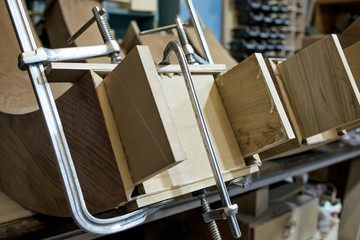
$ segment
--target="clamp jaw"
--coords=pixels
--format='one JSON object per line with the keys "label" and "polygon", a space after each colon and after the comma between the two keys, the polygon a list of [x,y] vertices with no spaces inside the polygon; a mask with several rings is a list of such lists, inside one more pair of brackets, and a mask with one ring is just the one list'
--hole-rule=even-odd
{"label": "clamp jaw", "polygon": [[37,48],[33,51],[26,51],[20,54],[18,58],[18,67],[22,70],[26,70],[28,65],[38,63],[44,63],[64,61],[73,61],[80,60],[97,57],[106,56],[111,57],[111,63],[116,64],[120,63],[122,59],[119,55],[120,53],[120,47],[116,40],[113,39],[110,33],[107,22],[103,16],[102,16],[105,12],[105,10],[95,6],[92,10],[94,16],[87,22],[72,36],[66,41],[69,45],[96,21],[105,44],[101,45],[80,47],[60,48],[56,49],[42,48],[44,47]]}

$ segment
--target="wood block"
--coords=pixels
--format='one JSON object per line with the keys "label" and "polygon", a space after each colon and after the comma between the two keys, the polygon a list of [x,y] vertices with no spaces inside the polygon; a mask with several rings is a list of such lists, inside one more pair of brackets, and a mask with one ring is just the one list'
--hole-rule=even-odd
{"label": "wood block", "polygon": [[216,80],[217,86],[231,123],[233,130],[242,153],[246,157],[268,149],[291,139],[296,138],[284,108],[268,70],[261,54],[254,54],[221,76]]}
{"label": "wood block", "polygon": [[[228,70],[232,68],[238,64],[238,63],[229,53],[219,42],[209,28],[204,28],[203,30],[204,36],[208,45],[210,52],[211,55],[215,64],[225,64]],[[192,27],[186,27],[185,30],[191,45],[192,45],[195,51],[198,54],[204,58],[204,54],[201,47],[200,43],[197,37],[195,29]]]}
{"label": "wood block", "polygon": [[130,6],[131,10],[136,11],[157,12],[157,0],[131,0]]}
{"label": "wood block", "polygon": [[328,130],[338,128],[360,118],[360,94],[336,35],[331,35],[301,51],[292,57],[281,63],[277,66],[282,82],[289,97],[290,103],[304,139]]}
{"label": "wood block", "polygon": [[[187,160],[148,180],[142,184],[143,192],[148,194],[170,190],[179,191],[174,194],[183,194],[200,189],[207,186],[211,186],[214,182],[212,173],[209,162],[193,111],[183,77],[178,75],[175,75],[171,77],[164,75],[160,82],[163,90],[182,144],[187,157]],[[235,178],[243,174],[240,170],[246,168],[245,163],[234,135],[228,118],[217,89],[212,75],[200,74],[202,75],[194,74],[192,76],[199,100],[216,154],[220,168],[225,175],[228,174],[227,180]],[[190,185],[185,189],[180,187]],[[190,184],[202,183],[194,186]],[[211,180],[204,184],[201,182]]]}
{"label": "wood block", "polygon": [[115,119],[125,150],[130,170],[135,184],[138,184],[175,165],[186,158],[180,141],[162,88],[160,82],[149,48],[145,46],[136,46],[128,55],[104,80],[111,106]]}

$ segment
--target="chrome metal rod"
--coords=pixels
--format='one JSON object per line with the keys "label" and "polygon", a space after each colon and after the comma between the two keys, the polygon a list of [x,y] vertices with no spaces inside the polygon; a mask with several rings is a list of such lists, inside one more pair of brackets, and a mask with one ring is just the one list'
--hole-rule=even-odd
{"label": "chrome metal rod", "polygon": [[[186,86],[188,91],[191,102],[197,121],[199,128],[203,141],[209,160],[213,173],[215,180],[223,206],[228,207],[232,205],[227,189],[222,176],[221,172],[211,140],[206,124],[198,99],[188,65],[186,61],[185,55],[180,45],[175,41],[171,41],[166,47],[164,51],[164,55],[163,60],[160,64],[169,64],[172,51],[174,51],[179,61],[180,66],[184,77]],[[241,234],[240,229],[238,225],[237,220],[235,215],[231,215],[228,219],[229,223],[232,233],[235,238],[240,238]]]}
{"label": "chrome metal rod", "polygon": [[188,0],[184,1],[186,2],[191,18],[193,24],[195,28],[199,41],[203,51],[204,51],[205,59],[210,64],[214,64],[210,51],[203,33],[201,25],[196,11],[193,5],[193,4],[192,0]]}
{"label": "chrome metal rod", "polygon": [[[139,35],[143,35],[155,33],[168,30],[176,28],[178,26],[175,24],[171,24],[171,25],[160,27],[153,29],[143,31],[139,32]],[[183,26],[187,26],[190,24],[187,22],[182,23]]]}
{"label": "chrome metal rod", "polygon": [[[118,217],[107,219],[99,219],[91,215],[87,209],[80,185],[72,159],[54,99],[44,72],[44,66],[40,63],[30,64],[28,70],[31,81],[40,107],[42,111],[54,150],[65,194],[68,202],[69,208],[75,222],[83,229],[88,232],[95,234],[109,234],[125,230],[140,224],[144,222],[148,216],[162,206],[155,205],[126,214]],[[7,7],[22,51],[26,52],[35,50],[36,46],[21,0],[6,0]]]}

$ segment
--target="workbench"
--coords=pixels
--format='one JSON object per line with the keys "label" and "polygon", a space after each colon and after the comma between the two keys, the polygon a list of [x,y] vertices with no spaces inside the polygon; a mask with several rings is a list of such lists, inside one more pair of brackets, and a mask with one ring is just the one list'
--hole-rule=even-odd
{"label": "workbench", "polygon": [[[235,185],[229,186],[229,194],[232,197],[281,181],[289,177],[300,176],[309,172],[344,162],[360,156],[360,133],[355,131],[342,139],[307,152],[287,157],[269,161],[265,161],[260,169],[260,171],[252,175],[252,182],[250,186],[246,188],[241,188]],[[35,215],[0,224],[0,239],[16,238],[37,239],[41,238],[60,239],[68,238],[87,239],[95,237],[77,228],[77,227],[71,218],[61,218],[35,214]],[[147,222],[149,222],[161,219],[200,207],[200,201],[189,194],[177,198],[176,201],[163,208],[148,218]],[[109,211],[96,215],[99,217],[110,217],[120,215],[124,213],[125,209],[121,208]],[[210,189],[207,199],[211,204],[220,200],[215,187]],[[1,208],[7,207],[0,205]]]}

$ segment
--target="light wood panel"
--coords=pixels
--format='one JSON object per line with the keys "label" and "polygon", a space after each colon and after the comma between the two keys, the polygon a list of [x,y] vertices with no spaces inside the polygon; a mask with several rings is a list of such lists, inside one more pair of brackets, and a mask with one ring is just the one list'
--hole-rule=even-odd
{"label": "light wood panel", "polygon": [[[187,157],[187,160],[148,180],[142,184],[144,193],[150,194],[167,190],[177,190],[182,192],[182,194],[189,193],[180,187],[210,179],[213,184],[214,182],[209,162],[202,140],[188,95],[183,77],[178,75],[171,76],[163,76],[160,81],[164,93],[167,101]],[[212,75],[200,74],[202,75],[192,74],[195,87],[199,100],[216,154],[218,158],[219,165],[223,173],[232,173],[233,179],[240,174],[245,174],[238,171],[245,168],[245,163],[233,132],[228,118],[220,97]],[[190,187],[186,190],[198,190],[199,188]],[[200,184],[196,187],[204,187],[206,184]]]}
{"label": "light wood panel", "polygon": [[[104,44],[99,30],[96,23],[95,23],[84,32],[80,37],[75,40],[73,44],[69,45],[65,41],[76,32],[83,25],[91,18],[93,17],[92,8],[96,6],[101,6],[100,1],[96,0],[54,0],[47,8],[45,14],[45,22],[50,43],[52,48],[56,48],[74,46],[82,46],[99,45]],[[97,63],[110,63],[111,61],[109,57],[103,57],[99,58],[85,60],[88,62]],[[125,53],[120,53],[123,58]]]}
{"label": "light wood panel", "polygon": [[290,103],[299,126],[302,136],[306,138],[328,130],[336,128],[356,120],[360,118],[360,94],[350,70],[336,35],[331,35],[301,51],[294,56],[279,64],[277,68],[286,91],[289,97]]}
{"label": "light wood panel", "polygon": [[28,210],[22,207],[17,203],[11,199],[5,194],[2,192],[0,192],[0,224],[10,222],[19,219],[31,216],[33,216],[35,213]]}
{"label": "light wood panel", "polygon": [[230,120],[235,135],[242,153],[246,157],[250,156],[261,151],[263,151],[290,139],[295,138],[295,136],[284,108],[261,54],[254,54],[245,60],[219,77],[216,81],[219,92]]}
{"label": "light wood panel", "polygon": [[127,157],[130,170],[135,184],[138,184],[166,169],[173,166],[186,158],[183,150],[166,100],[160,82],[149,48],[145,46],[137,46],[126,57],[104,80],[114,116],[122,139]]}

